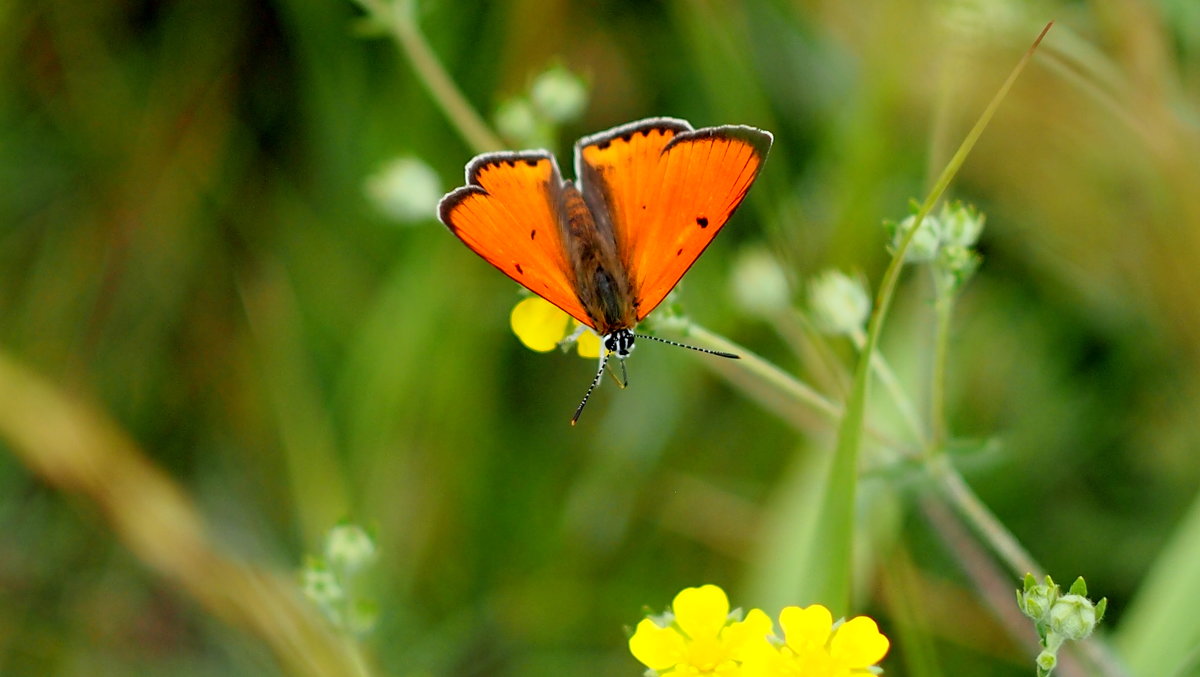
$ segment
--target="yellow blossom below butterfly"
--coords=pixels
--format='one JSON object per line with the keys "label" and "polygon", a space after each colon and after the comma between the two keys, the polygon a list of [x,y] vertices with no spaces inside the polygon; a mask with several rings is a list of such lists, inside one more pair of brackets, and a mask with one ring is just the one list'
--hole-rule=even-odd
{"label": "yellow blossom below butterfly", "polygon": [[[552,304],[537,296],[530,296],[517,303],[509,317],[512,330],[526,347],[538,352],[548,352],[555,349],[581,325]],[[596,359],[600,354],[600,339],[594,332],[585,331],[575,339],[577,352],[582,357]]]}
{"label": "yellow blossom below butterfly", "polygon": [[713,584],[695,588],[686,588],[677,595],[672,604],[672,622],[663,626],[649,618],[642,620],[628,644],[634,657],[662,677],[705,676],[734,677],[741,674],[741,663],[749,654],[760,650],[772,628],[771,620],[760,609],[751,610],[742,621],[731,618],[728,599],[722,589]]}

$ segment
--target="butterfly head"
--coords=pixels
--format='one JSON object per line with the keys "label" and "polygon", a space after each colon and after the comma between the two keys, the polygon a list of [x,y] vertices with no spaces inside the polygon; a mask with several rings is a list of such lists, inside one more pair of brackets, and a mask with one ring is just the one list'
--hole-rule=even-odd
{"label": "butterfly head", "polygon": [[615,353],[617,357],[624,359],[628,357],[634,348],[635,338],[634,332],[630,329],[620,329],[602,337],[603,346],[608,353]]}

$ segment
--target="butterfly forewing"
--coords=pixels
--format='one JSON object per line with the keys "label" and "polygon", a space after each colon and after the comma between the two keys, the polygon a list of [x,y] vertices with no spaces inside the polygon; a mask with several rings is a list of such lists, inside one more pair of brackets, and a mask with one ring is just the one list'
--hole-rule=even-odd
{"label": "butterfly forewing", "polygon": [[692,130],[684,121],[664,118],[636,123],[583,139],[577,147],[576,167],[592,202],[602,202],[635,292],[638,322],[653,310],[666,296],[722,228],[746,194],[764,161],[773,137],[767,132],[744,126],[728,126]]}
{"label": "butterfly forewing", "polygon": [[478,156],[467,166],[467,184],[445,196],[439,206],[439,216],[443,223],[473,251],[511,278],[585,324],[591,323],[574,290],[570,265],[567,261],[559,221],[558,206],[563,183],[559,170],[552,156],[544,151],[516,153],[494,153]]}

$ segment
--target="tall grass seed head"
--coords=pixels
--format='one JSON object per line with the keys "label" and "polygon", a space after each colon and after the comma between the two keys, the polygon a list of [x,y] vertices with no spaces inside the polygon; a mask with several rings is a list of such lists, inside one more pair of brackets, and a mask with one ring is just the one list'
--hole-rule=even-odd
{"label": "tall grass seed head", "polygon": [[812,320],[819,330],[832,334],[851,334],[861,330],[866,323],[871,307],[871,300],[861,278],[851,277],[835,269],[830,269],[815,276],[808,282],[807,299]]}

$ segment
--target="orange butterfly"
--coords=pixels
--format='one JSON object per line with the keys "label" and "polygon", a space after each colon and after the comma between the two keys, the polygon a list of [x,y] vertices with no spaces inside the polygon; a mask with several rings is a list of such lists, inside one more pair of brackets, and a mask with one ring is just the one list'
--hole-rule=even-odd
{"label": "orange butterfly", "polygon": [[[694,130],[685,120],[650,117],[580,139],[575,146],[575,182],[563,179],[554,157],[545,150],[478,154],[466,167],[466,185],[447,194],[439,203],[439,218],[465,245],[505,274],[598,333],[604,348],[598,372],[571,421],[574,425],[600,379],[612,353],[623,361],[633,349],[635,337],[674,343],[632,331],[663,300],[731,217],[760,171],[773,139],[770,133],[747,126],[722,126]],[[726,357],[738,356],[693,348]]]}

